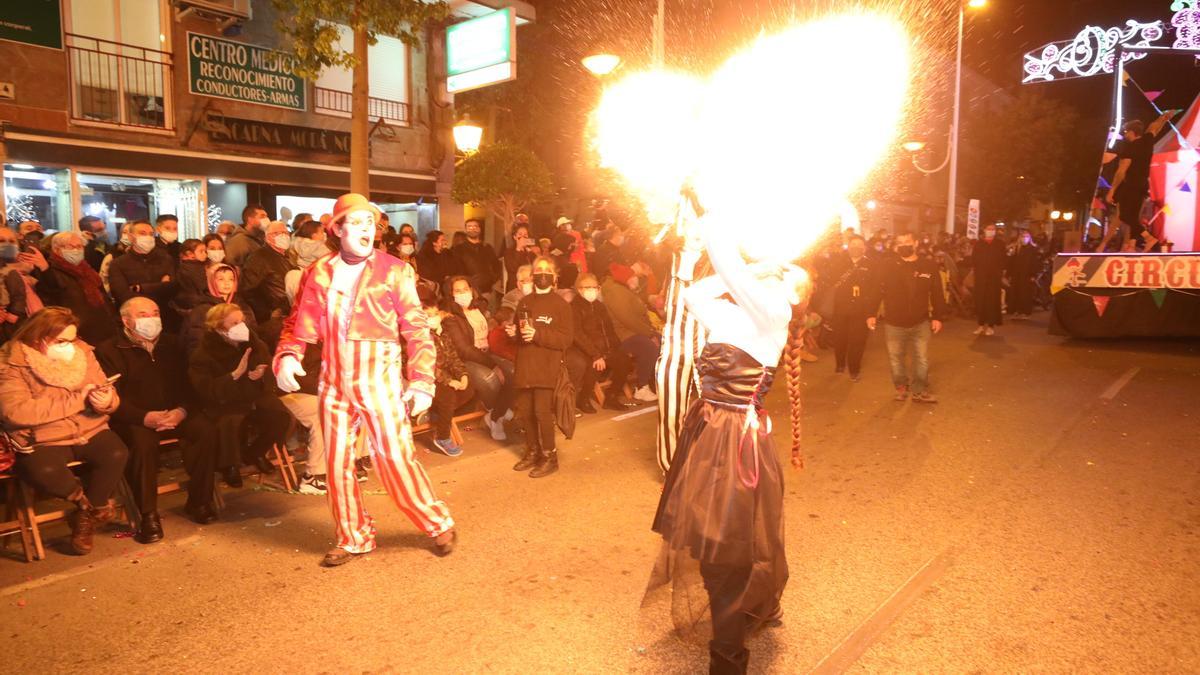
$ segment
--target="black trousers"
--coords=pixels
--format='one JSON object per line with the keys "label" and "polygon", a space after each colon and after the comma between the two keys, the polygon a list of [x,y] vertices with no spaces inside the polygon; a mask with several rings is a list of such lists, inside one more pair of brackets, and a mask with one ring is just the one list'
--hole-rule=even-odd
{"label": "black trousers", "polygon": [[216,430],[216,467],[223,468],[240,465],[267,454],[273,445],[284,443],[293,418],[281,401],[273,395],[264,394],[248,412],[241,412],[204,414]]}
{"label": "black trousers", "polygon": [[475,396],[475,392],[468,379],[468,386],[462,391],[455,390],[447,385],[437,384],[431,407],[436,439],[443,440],[450,438],[451,421],[456,411],[473,400]]}
{"label": "black trousers", "polygon": [[620,393],[633,367],[633,362],[629,354],[618,348],[604,355],[606,370],[597,372],[592,366],[593,360],[580,350],[572,347],[565,353],[565,361],[569,375],[574,385],[579,398],[590,397],[596,382],[606,375],[612,386],[616,386],[615,393]]}
{"label": "black trousers", "polygon": [[213,493],[214,473],[216,466],[217,433],[212,421],[198,413],[191,413],[176,430],[160,432],[141,426],[113,426],[129,449],[129,460],[126,466],[126,475],[138,510],[144,514],[157,510],[157,476],[159,465],[160,442],[165,439],[178,438],[186,471],[189,475],[187,506],[194,508],[211,504]]}
{"label": "black trousers", "polygon": [[555,439],[554,390],[550,388],[523,388],[517,390],[517,408],[521,415],[524,423],[526,446],[529,451],[551,452],[555,450]]}
{"label": "black trousers", "polygon": [[974,290],[978,324],[982,326],[998,326],[1002,323],[1001,310],[1001,292],[1002,288],[1000,272],[985,273],[981,274],[976,270],[975,277],[975,286]]}
{"label": "black trousers", "polygon": [[1021,314],[1028,315],[1033,313],[1035,284],[1032,278],[1013,278],[1012,285],[1010,291],[1010,300],[1008,303],[1008,309],[1010,314]]}
{"label": "black trousers", "polygon": [[858,375],[861,370],[862,361],[869,333],[865,316],[854,314],[841,315],[835,314],[832,322],[833,326],[832,336],[837,368],[848,368],[850,375]]}
{"label": "black trousers", "polygon": [[749,653],[744,644],[748,627],[746,610],[739,601],[746,588],[751,572],[751,567],[738,567],[701,563],[700,569],[706,591],[709,596],[713,630],[713,638],[710,644],[710,675],[740,675],[747,672]]}
{"label": "black trousers", "polygon": [[106,428],[90,438],[84,445],[63,445],[36,446],[31,453],[15,453],[15,469],[22,480],[39,491],[52,496],[66,499],[80,484],[74,473],[66,466],[71,461],[82,461],[86,467],[83,482],[86,496],[94,507],[103,507],[117,488],[128,457],[127,447],[118,435]]}

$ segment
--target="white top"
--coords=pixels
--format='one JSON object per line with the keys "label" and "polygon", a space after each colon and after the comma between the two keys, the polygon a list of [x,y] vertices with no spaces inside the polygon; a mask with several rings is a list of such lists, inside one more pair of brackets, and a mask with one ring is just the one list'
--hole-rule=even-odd
{"label": "white top", "polygon": [[464,310],[464,314],[473,330],[474,344],[476,348],[484,351],[488,351],[488,336],[489,328],[487,319],[480,310],[473,308]]}
{"label": "white top", "polygon": [[333,260],[333,271],[328,294],[327,310],[328,314],[327,321],[329,326],[334,327],[336,339],[339,343],[345,341],[353,311],[352,304],[357,286],[365,267],[365,260],[355,264],[348,264],[338,255]]}

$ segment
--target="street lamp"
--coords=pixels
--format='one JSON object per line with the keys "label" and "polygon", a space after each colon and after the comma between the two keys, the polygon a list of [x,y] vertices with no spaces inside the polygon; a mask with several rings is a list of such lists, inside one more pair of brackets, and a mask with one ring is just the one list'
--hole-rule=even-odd
{"label": "street lamp", "polygon": [[960,2],[958,29],[955,90],[951,136],[949,183],[946,220],[946,231],[952,234],[955,229],[956,199],[958,159],[958,145],[960,118],[962,74],[962,62],[965,20],[966,8],[981,9],[986,6],[988,0],[966,0],[965,4]]}
{"label": "street lamp", "polygon": [[921,151],[925,147],[925,143],[921,141],[908,141],[903,144],[903,148],[910,153],[916,153]]}
{"label": "street lamp", "polygon": [[866,208],[869,210],[875,210],[878,206],[876,200],[870,200],[866,202]]}
{"label": "street lamp", "polygon": [[1062,214],[1063,220],[1069,222],[1073,220],[1075,216],[1074,212],[1068,211]]}
{"label": "street lamp", "polygon": [[923,150],[927,145],[921,141],[909,141],[904,143],[902,147],[910,153],[913,166],[922,173],[929,175],[939,172],[946,167],[951,158],[949,153],[940,165],[933,169],[927,169],[921,166],[917,159],[917,154]]}
{"label": "street lamp", "polygon": [[599,77],[603,77],[609,75],[619,67],[621,63],[621,58],[617,55],[606,53],[592,54],[582,59],[582,65],[595,75]]}
{"label": "street lamp", "polygon": [[1055,221],[1059,220],[1062,216],[1062,212],[1058,210],[1054,210],[1050,212],[1050,218]]}
{"label": "street lamp", "polygon": [[473,122],[468,115],[464,115],[462,119],[453,126],[453,134],[456,146],[459,151],[465,155],[471,155],[478,151],[482,140],[483,128],[479,125]]}

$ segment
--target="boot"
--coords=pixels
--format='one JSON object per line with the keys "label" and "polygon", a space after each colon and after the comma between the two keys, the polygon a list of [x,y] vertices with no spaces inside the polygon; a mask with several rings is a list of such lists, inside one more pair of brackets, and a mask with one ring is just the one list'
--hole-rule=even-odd
{"label": "boot", "polygon": [[735,653],[729,653],[710,646],[710,664],[709,671],[710,675],[742,675],[748,671],[749,652],[745,648]]}
{"label": "boot", "polygon": [[154,543],[162,540],[164,536],[160,515],[157,511],[151,511],[142,514],[140,526],[134,538],[138,543],[147,544]]}
{"label": "boot", "polygon": [[541,460],[533,470],[529,473],[529,477],[534,478],[540,478],[555,473],[558,469],[557,450],[551,450],[542,453]]}
{"label": "boot", "polygon": [[72,528],[70,544],[73,551],[78,555],[85,555],[91,552],[93,545],[93,537],[95,525],[92,515],[94,510],[80,485],[66,498],[78,506],[68,519]]}
{"label": "boot", "polygon": [[535,449],[527,448],[523,456],[513,467],[513,471],[526,471],[531,469],[538,465],[540,457],[540,453]]}

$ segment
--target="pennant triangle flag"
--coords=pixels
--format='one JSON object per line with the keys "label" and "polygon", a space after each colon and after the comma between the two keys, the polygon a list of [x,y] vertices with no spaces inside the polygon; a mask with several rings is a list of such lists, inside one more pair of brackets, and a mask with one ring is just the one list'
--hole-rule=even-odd
{"label": "pennant triangle flag", "polygon": [[1188,193],[1192,192],[1192,188],[1190,187],[1189,183],[1185,181],[1180,188],[1181,193],[1182,192]]}
{"label": "pennant triangle flag", "polygon": [[1148,101],[1152,103],[1164,93],[1161,89],[1160,91],[1154,91],[1144,92],[1145,96]]}
{"label": "pennant triangle flag", "polygon": [[1157,308],[1161,309],[1167,293],[1167,289],[1163,289],[1152,289],[1150,292]]}
{"label": "pennant triangle flag", "polygon": [[1099,186],[1104,189],[1111,189],[1111,185],[1102,175],[1099,179]]}
{"label": "pennant triangle flag", "polygon": [[1098,316],[1102,317],[1105,312],[1111,298],[1110,296],[1091,296]]}
{"label": "pennant triangle flag", "polygon": [[1168,204],[1163,206],[1162,212],[1168,216],[1173,214],[1173,210],[1171,206],[1171,205]]}
{"label": "pennant triangle flag", "polygon": [[1128,71],[1122,71],[1122,81],[1123,86],[1127,84],[1130,81],[1131,77]]}

